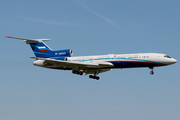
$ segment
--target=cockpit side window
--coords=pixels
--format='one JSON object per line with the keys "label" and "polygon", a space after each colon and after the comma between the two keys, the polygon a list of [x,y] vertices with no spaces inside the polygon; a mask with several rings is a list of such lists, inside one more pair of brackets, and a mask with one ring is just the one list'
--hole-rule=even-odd
{"label": "cockpit side window", "polygon": [[170,58],[172,58],[170,56],[166,55],[163,57]]}

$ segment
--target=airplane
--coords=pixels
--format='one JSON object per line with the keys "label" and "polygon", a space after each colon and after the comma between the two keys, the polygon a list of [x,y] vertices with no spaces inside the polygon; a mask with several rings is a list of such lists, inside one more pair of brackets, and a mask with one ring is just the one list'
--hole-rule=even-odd
{"label": "airplane", "polygon": [[61,70],[71,70],[73,74],[83,75],[84,72],[86,74],[84,75],[90,74],[89,77],[90,78],[98,80],[101,78],[97,75],[100,73],[112,70],[113,69],[134,68],[148,67],[151,69],[150,74],[153,75],[154,73],[153,68],[156,67],[165,66],[173,64],[177,62],[177,60],[171,57],[166,54],[156,53],[146,53],[126,54],[110,54],[104,55],[88,56],[84,56],[72,57],[73,53],[71,49],[59,50],[53,50],[44,43],[44,41],[48,41],[52,39],[32,39],[20,38],[8,36],[5,37],[10,38],[22,40],[31,46],[32,49],[35,55],[35,57],[30,57],[36,60],[33,63],[33,65],[45,68]]}

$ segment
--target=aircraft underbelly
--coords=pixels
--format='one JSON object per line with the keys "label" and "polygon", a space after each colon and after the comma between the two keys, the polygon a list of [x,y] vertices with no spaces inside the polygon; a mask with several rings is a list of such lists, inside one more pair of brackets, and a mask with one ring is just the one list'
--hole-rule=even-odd
{"label": "aircraft underbelly", "polygon": [[128,62],[113,62],[114,68],[127,68],[140,67],[150,67],[153,66],[151,67],[156,66],[163,66],[163,64],[150,62],[130,62],[126,61]]}

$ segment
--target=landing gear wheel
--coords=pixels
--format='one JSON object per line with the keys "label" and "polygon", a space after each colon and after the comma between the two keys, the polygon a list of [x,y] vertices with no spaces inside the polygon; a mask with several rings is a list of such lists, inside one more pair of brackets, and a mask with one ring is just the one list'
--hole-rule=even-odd
{"label": "landing gear wheel", "polygon": [[79,75],[83,75],[83,72],[74,70],[72,70],[72,73],[75,74]]}
{"label": "landing gear wheel", "polygon": [[98,80],[101,79],[97,76],[89,75],[89,79],[90,78]]}
{"label": "landing gear wheel", "polygon": [[89,75],[89,78],[93,78],[93,76],[91,75]]}
{"label": "landing gear wheel", "polygon": [[152,71],[149,73],[152,75],[155,73]]}
{"label": "landing gear wheel", "polygon": [[151,69],[150,74],[153,75],[154,74],[153,69],[155,67],[148,67]]}
{"label": "landing gear wheel", "polygon": [[97,80],[101,79],[97,76],[96,79]]}
{"label": "landing gear wheel", "polygon": [[83,75],[83,72],[79,72],[79,75]]}
{"label": "landing gear wheel", "polygon": [[76,74],[76,71],[74,70],[71,72],[74,74]]}

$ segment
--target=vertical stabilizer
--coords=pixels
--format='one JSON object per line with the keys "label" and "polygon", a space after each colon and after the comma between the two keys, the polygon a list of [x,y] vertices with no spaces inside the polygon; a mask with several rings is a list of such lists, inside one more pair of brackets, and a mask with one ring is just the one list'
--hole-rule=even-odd
{"label": "vertical stabilizer", "polygon": [[22,40],[31,46],[32,49],[36,57],[41,58],[45,58],[60,57],[71,57],[73,53],[72,54],[72,50],[68,49],[62,50],[57,50],[55,51],[48,47],[44,42],[44,41],[48,41],[51,39],[32,39],[20,38],[8,36],[5,38],[10,38]]}
{"label": "vertical stabilizer", "polygon": [[29,43],[36,57],[48,58],[49,57],[54,57],[54,55],[51,49],[43,42],[39,42],[37,43]]}

